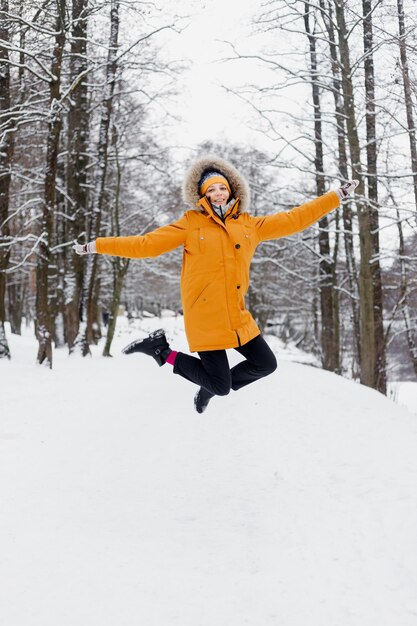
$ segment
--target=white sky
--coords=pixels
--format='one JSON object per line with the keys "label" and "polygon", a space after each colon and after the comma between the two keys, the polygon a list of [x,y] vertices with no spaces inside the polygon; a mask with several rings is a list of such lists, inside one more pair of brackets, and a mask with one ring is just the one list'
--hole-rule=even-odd
{"label": "white sky", "polygon": [[[210,0],[204,3],[191,1],[185,5],[189,7],[190,18],[184,31],[178,35],[171,34],[164,47],[167,58],[190,59],[191,67],[180,76],[177,84],[180,93],[174,100],[183,121],[172,131],[175,138],[189,147],[207,139],[227,139],[231,141],[241,143],[249,141],[259,145],[266,144],[262,136],[249,128],[250,107],[242,103],[238,97],[226,92],[221,85],[234,86],[241,86],[255,78],[259,79],[259,73],[271,74],[254,62],[246,61],[219,62],[221,58],[233,56],[231,48],[225,41],[229,41],[246,51],[251,48],[259,49],[261,36],[253,35],[253,21],[255,13],[259,10],[261,3],[248,0],[225,2],[221,0]],[[182,3],[182,12],[187,11]]]}

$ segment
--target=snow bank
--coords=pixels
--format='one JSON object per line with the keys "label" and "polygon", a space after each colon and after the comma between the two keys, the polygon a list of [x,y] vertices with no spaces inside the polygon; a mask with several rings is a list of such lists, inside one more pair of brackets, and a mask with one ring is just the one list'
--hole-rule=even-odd
{"label": "snow bank", "polygon": [[[215,398],[204,416],[193,411],[194,386],[141,355],[122,356],[119,349],[135,336],[157,327],[162,322],[147,318],[138,331],[137,322],[125,323],[115,340],[114,359],[103,359],[96,348],[92,358],[68,357],[63,349],[56,352],[53,371],[34,366],[36,347],[30,335],[11,338],[12,362],[0,362],[2,401],[0,437],[0,492],[1,496],[0,537],[1,624],[9,626],[229,626],[417,626],[417,501],[415,496],[417,472],[417,418],[374,391],[315,368],[282,359],[276,374],[227,397]],[[162,320],[174,347],[186,349],[181,317]],[[232,362],[241,357],[231,352]]]}

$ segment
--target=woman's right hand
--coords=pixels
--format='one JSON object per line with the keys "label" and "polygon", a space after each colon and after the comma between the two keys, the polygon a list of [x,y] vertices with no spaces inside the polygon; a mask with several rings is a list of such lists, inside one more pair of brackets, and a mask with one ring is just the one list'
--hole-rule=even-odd
{"label": "woman's right hand", "polygon": [[350,180],[339,188],[337,191],[338,194],[340,199],[342,200],[346,198],[350,195],[353,194],[356,188],[359,184],[359,180],[353,179],[354,180]]}

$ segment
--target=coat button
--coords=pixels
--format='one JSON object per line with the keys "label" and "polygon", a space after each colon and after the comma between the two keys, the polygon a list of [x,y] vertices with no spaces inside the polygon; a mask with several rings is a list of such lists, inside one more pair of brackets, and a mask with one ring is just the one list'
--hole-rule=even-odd
{"label": "coat button", "polygon": [[240,247],[240,244],[235,244],[235,248],[238,249],[240,249],[241,245]]}

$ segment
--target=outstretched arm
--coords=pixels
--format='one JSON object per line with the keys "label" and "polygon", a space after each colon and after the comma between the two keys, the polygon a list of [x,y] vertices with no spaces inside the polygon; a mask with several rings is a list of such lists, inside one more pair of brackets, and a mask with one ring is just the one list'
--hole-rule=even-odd
{"label": "outstretched arm", "polygon": [[329,192],[315,199],[305,203],[286,212],[281,212],[271,215],[253,218],[255,221],[255,225],[260,241],[263,241],[288,236],[304,230],[326,215],[328,213],[339,206],[341,200],[345,198],[352,193],[358,184],[358,181],[350,181],[337,190]]}
{"label": "outstretched arm", "polygon": [[74,244],[73,248],[77,254],[83,255],[96,252],[102,254],[132,258],[136,258],[155,257],[174,249],[185,243],[187,228],[187,217],[185,213],[184,216],[174,223],[159,228],[144,235],[124,237],[112,237],[100,238],[86,244]]}

